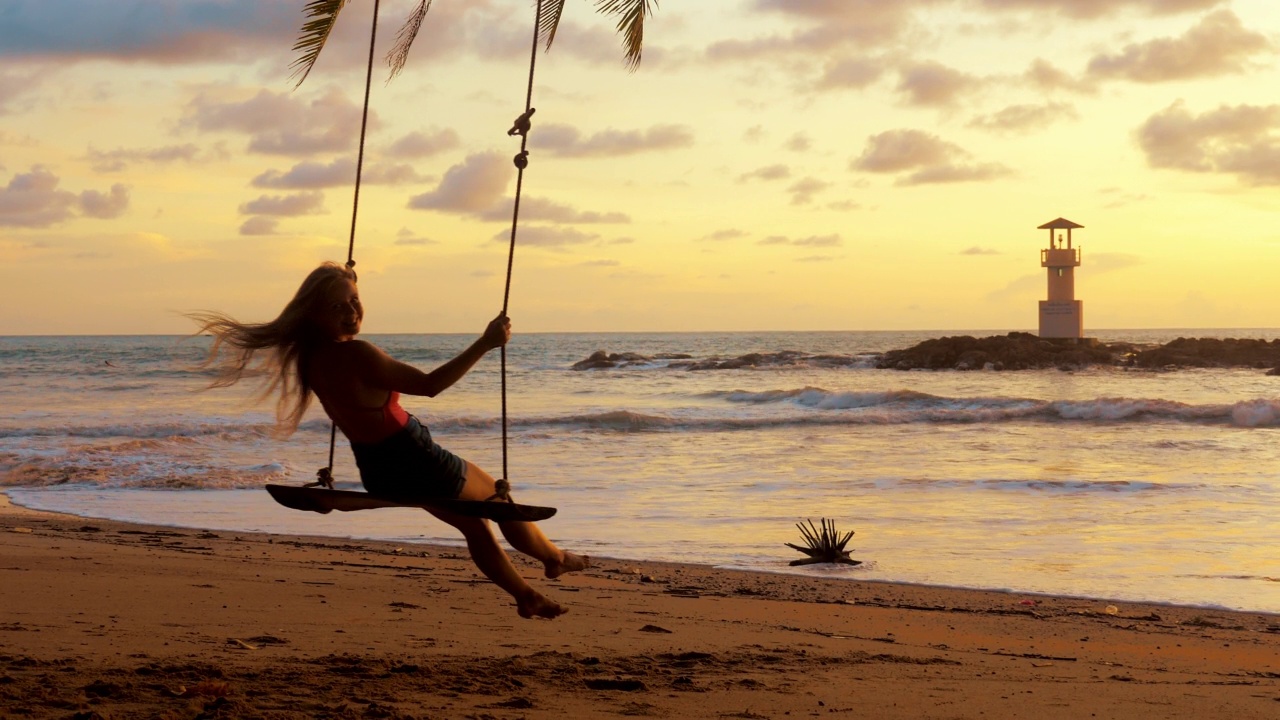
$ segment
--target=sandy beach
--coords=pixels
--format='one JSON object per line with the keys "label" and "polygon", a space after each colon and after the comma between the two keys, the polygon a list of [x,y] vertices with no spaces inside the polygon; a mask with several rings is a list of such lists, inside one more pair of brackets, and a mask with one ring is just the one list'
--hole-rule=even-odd
{"label": "sandy beach", "polygon": [[[521,620],[505,596],[479,577],[462,550],[453,548],[135,526],[24,510],[0,497],[0,714],[7,718],[577,718],[630,716],[682,718],[872,717],[879,718],[1273,718],[1280,715],[1280,616],[738,572],[695,566],[596,559],[593,569],[555,581],[536,581],[572,611],[554,622]],[[520,565],[531,579],[538,567]]]}

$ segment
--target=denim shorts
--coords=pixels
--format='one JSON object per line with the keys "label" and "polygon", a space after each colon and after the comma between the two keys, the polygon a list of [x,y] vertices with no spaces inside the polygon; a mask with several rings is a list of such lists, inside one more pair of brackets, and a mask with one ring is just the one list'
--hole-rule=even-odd
{"label": "denim shorts", "polygon": [[411,414],[406,427],[380,442],[367,444],[351,442],[351,445],[364,487],[371,494],[397,499],[457,499],[465,484],[466,462],[433,441],[427,427]]}

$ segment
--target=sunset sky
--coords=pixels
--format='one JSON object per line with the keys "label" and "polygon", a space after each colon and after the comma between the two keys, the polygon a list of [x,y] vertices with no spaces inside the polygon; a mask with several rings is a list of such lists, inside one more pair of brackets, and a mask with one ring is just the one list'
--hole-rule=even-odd
{"label": "sunset sky", "polygon": [[[1086,227],[1074,233],[1084,257],[1075,282],[1087,328],[1247,328],[1280,326],[1280,5],[1274,0],[664,0],[646,24],[643,61],[629,73],[612,23],[590,0],[569,0],[555,45],[538,59],[533,122],[510,310],[518,331],[1034,329],[1047,282],[1038,257],[1049,236],[1035,227],[1062,215]],[[289,74],[305,0],[6,0],[0,4],[0,251],[0,334],[187,333],[186,311],[217,308],[249,321],[270,319],[319,260],[345,261],[372,0],[350,0],[316,68],[298,90]],[[389,82],[383,56],[417,0],[383,0],[355,254],[370,332],[476,332],[501,308],[518,140],[505,133],[523,107],[534,8],[530,0],[435,0],[402,75]]]}

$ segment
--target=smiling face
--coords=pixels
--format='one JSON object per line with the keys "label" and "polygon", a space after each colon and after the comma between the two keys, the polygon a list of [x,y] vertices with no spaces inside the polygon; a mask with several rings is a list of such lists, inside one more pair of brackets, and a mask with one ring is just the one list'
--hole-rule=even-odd
{"label": "smiling face", "polygon": [[332,340],[336,342],[351,340],[360,332],[363,315],[363,309],[355,282],[343,278],[334,282],[317,309],[314,319],[323,332]]}

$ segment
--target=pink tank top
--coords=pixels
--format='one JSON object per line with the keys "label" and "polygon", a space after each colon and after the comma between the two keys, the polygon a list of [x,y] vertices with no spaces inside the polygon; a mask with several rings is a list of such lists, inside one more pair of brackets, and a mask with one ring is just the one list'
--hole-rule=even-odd
{"label": "pink tank top", "polygon": [[381,409],[381,423],[378,434],[385,438],[394,434],[407,425],[409,417],[408,413],[399,404],[400,393],[391,391],[386,402]]}

